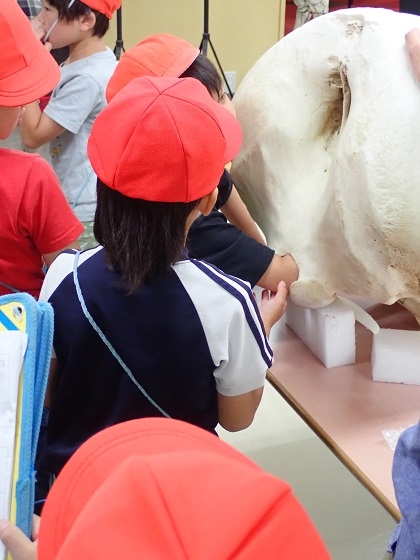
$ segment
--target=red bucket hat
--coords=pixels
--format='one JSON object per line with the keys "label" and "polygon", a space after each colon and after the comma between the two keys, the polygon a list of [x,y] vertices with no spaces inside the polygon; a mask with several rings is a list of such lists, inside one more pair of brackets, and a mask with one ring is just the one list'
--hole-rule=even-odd
{"label": "red bucket hat", "polygon": [[159,202],[188,202],[200,199],[210,193],[217,187],[225,165],[238,153],[242,140],[241,128],[237,120],[222,106],[213,100],[207,90],[199,81],[192,78],[144,78],[135,78],[119,92],[95,120],[88,143],[88,155],[94,170],[103,183],[128,197]]}
{"label": "red bucket hat", "polygon": [[311,521],[292,493],[287,484],[264,471],[250,460],[215,436],[195,426],[171,419],[147,418],[118,424],[97,434],[80,447],[63,469],[50,491],[43,510],[38,543],[38,560],[72,560],[76,559],[103,560],[122,558],[126,560],[186,559],[223,560],[234,558],[238,560],[301,560],[326,560],[330,557]]}
{"label": "red bucket hat", "polygon": [[126,85],[133,79],[137,77],[147,76],[166,77],[179,77],[194,61],[200,52],[200,50],[181,38],[168,34],[156,34],[143,40],[135,46],[127,50],[122,56],[107,86],[106,97],[108,102]]}
{"label": "red bucket hat", "polygon": [[122,0],[82,0],[82,2],[92,9],[97,11],[105,15],[110,20],[115,11],[121,7]]}
{"label": "red bucket hat", "polygon": [[58,65],[44,46],[35,36],[27,18],[15,0],[0,0],[0,41],[2,56],[0,68],[0,106],[9,107],[16,107],[30,103],[49,93],[58,83],[60,76],[60,71]]}

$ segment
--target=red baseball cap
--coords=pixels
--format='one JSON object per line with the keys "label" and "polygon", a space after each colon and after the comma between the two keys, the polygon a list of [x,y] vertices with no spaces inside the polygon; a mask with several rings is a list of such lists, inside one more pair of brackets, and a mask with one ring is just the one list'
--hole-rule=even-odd
{"label": "red baseball cap", "polygon": [[106,97],[108,102],[126,85],[134,78],[144,76],[167,77],[179,77],[194,61],[200,52],[198,48],[181,38],[168,34],[157,34],[146,38],[123,54],[107,86]]}
{"label": "red baseball cap", "polygon": [[161,418],[144,418],[115,425],[97,434],[80,447],[65,466],[50,491],[43,510],[38,543],[38,560],[72,560],[76,559],[103,560],[122,558],[126,560],[186,559],[215,560],[298,559],[326,560],[330,557],[314,526],[286,483],[263,470],[239,452],[213,435],[197,427],[177,420]]}
{"label": "red baseball cap", "polygon": [[15,0],[0,0],[0,43],[2,54],[0,69],[0,106],[9,107],[18,107],[35,101],[52,90],[58,83],[60,76],[60,71],[56,62],[40,41],[36,38],[27,18]]}
{"label": "red baseball cap", "polygon": [[114,12],[121,7],[122,0],[82,0],[84,4],[85,4],[92,9],[97,11],[105,15],[109,19],[111,19]]}
{"label": "red baseball cap", "polygon": [[88,142],[88,155],[94,170],[103,183],[128,197],[160,202],[188,202],[197,200],[209,194],[217,187],[225,165],[238,153],[243,138],[239,122],[222,106],[213,100],[207,90],[199,81],[192,78],[166,78],[142,77],[133,80],[117,94],[95,120]]}

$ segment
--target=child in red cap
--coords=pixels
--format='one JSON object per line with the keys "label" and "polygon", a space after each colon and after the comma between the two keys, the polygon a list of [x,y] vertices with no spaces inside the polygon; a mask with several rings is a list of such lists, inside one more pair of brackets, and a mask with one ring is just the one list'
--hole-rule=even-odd
{"label": "child in red cap", "polygon": [[56,172],[67,199],[78,217],[86,227],[80,241],[82,248],[91,247],[97,244],[92,233],[93,221],[96,204],[96,177],[88,158],[86,149],[87,141],[93,122],[106,103],[104,93],[108,80],[115,68],[116,60],[112,51],[104,44],[103,37],[109,27],[109,20],[114,12],[122,4],[120,0],[43,0],[43,7],[37,18],[39,26],[37,36],[51,48],[60,48],[69,45],[69,58],[61,65],[61,79],[43,112],[38,103],[33,103],[27,107],[21,125],[22,141],[30,148],[37,148],[49,142],[52,167]]}
{"label": "child in red cap", "polygon": [[137,78],[116,95],[95,121],[88,145],[89,157],[98,179],[98,196],[94,233],[102,246],[77,254],[65,253],[48,272],[40,298],[52,303],[55,313],[54,358],[50,383],[52,394],[46,446],[38,468],[47,485],[39,481],[38,489],[48,492],[49,484],[80,445],[95,433],[112,424],[140,417],[167,416],[193,423],[213,433],[218,423],[230,431],[240,430],[250,425],[260,401],[267,368],[272,364],[272,351],[266,338],[270,329],[285,310],[286,286],[280,282],[277,294],[264,293],[260,313],[248,284],[223,273],[212,265],[189,258],[184,246],[188,229],[198,215],[210,213],[217,195],[217,186],[225,164],[238,153],[242,139],[239,123],[226,109],[212,99],[203,85],[193,78]]}
{"label": "child in red cap", "polygon": [[[291,254],[280,256],[271,248],[267,246],[233,184],[229,172],[225,168],[218,186],[219,192],[214,209],[206,216],[200,216],[192,225],[188,234],[187,246],[192,256],[209,262],[226,272],[249,282],[251,286],[258,285],[264,289],[275,290],[279,281],[284,280],[288,288],[298,277],[298,268]],[[235,114],[232,103],[223,90],[221,78],[213,63],[195,47],[180,37],[168,34],[157,34],[146,38],[124,53],[108,84],[106,94],[108,101],[131,80],[136,77],[147,76],[176,77],[192,77],[204,84],[213,98]]]}
{"label": "child in red cap", "polygon": [[194,426],[175,420],[149,418],[121,423],[96,434],[77,451],[60,474],[46,501],[39,529],[38,547],[9,523],[0,520],[0,537],[12,552],[14,560],[112,560],[119,558],[126,560],[311,560],[330,560],[330,555],[308,516],[286,483],[268,473],[226,443]]}
{"label": "child in red cap", "polygon": [[[0,195],[2,207],[0,215],[0,295],[24,290],[37,298],[44,277],[43,268],[44,263],[49,266],[60,251],[68,247],[78,247],[77,239],[83,229],[71,210],[60,188],[57,178],[48,164],[40,156],[2,148],[0,152]],[[22,115],[22,107],[43,95],[55,86],[59,78],[59,71],[55,61],[33,34],[29,22],[15,0],[2,0],[0,4],[0,40],[2,55],[0,78],[0,139],[6,139],[12,132]]]}

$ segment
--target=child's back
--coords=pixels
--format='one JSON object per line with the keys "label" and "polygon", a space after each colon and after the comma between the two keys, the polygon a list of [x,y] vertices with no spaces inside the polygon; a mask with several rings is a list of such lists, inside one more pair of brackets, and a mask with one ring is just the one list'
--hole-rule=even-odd
{"label": "child's back", "polygon": [[[98,176],[98,203],[95,218],[95,233],[101,246],[76,255],[69,253],[60,257],[48,271],[40,298],[51,302],[55,311],[54,358],[51,365],[49,401],[50,411],[45,449],[39,450],[38,486],[39,496],[48,492],[51,475],[57,475],[74,451],[87,439],[105,426],[138,417],[168,415],[213,431],[219,422],[225,429],[238,431],[251,423],[261,398],[267,367],[271,366],[272,354],[266,335],[285,310],[286,286],[280,282],[276,295],[262,294],[261,316],[248,285],[203,262],[188,260],[185,244],[188,228],[199,213],[210,213],[217,196],[217,185],[225,164],[238,152],[241,141],[240,125],[228,111],[213,100],[203,85],[194,79],[138,78],[126,86],[99,115],[93,126],[88,145],[89,157]],[[117,120],[119,125],[112,134],[107,133]]]}

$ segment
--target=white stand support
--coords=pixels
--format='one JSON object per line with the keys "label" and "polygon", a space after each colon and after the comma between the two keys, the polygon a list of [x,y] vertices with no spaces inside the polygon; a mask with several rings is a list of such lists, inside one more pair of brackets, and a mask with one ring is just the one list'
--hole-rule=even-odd
{"label": "white stand support", "polygon": [[316,309],[311,309],[300,307],[289,300],[286,315],[286,324],[302,341],[321,362],[327,368],[349,365],[355,363],[355,321],[357,320],[373,332],[372,352],[371,356],[372,370],[372,377],[373,381],[401,383],[416,385],[420,385],[420,331],[416,331],[380,328],[376,321],[359,306],[352,301],[344,298],[339,298],[327,307]]}
{"label": "white stand support", "polygon": [[323,364],[327,368],[341,366],[355,363],[355,318],[353,310],[343,302],[337,299],[327,307],[316,309],[303,308],[289,300],[286,313],[286,323],[291,329]]}
{"label": "white stand support", "polygon": [[374,381],[401,383],[416,385],[420,385],[420,331],[414,331],[391,329],[380,329],[378,333],[374,334],[371,359],[372,359],[372,377]]}

